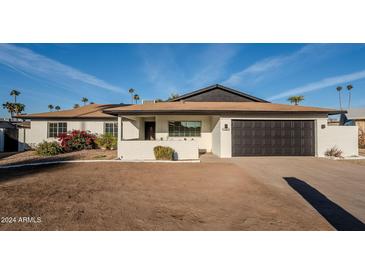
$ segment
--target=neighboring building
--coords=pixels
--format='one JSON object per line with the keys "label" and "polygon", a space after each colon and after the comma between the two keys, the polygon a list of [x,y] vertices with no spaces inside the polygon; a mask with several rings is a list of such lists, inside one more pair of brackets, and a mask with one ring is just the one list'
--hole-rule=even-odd
{"label": "neighboring building", "polygon": [[34,147],[42,141],[52,141],[57,140],[57,135],[73,130],[85,130],[97,134],[111,133],[116,136],[118,131],[117,117],[104,113],[103,110],[114,106],[119,106],[121,105],[101,104],[90,104],[82,107],[69,110],[57,111],[41,113],[22,115],[16,116],[19,118],[31,120],[30,127],[29,129],[25,130],[25,141],[30,147]]}
{"label": "neighboring building", "polygon": [[[344,156],[358,155],[358,149],[357,126],[327,126],[328,115],[344,113],[338,110],[321,108],[278,104],[274,104],[248,94],[219,85],[214,85],[209,87],[185,94],[168,102],[150,103],[136,105],[94,105],[90,105],[73,110],[38,114],[22,115],[23,118],[31,119],[31,128],[27,136],[27,142],[34,144],[44,140],[54,139],[58,133],[68,131],[72,129],[85,129],[95,133],[104,133],[106,123],[117,122],[118,138],[118,158],[129,160],[154,160],[153,148],[158,145],[168,146],[174,149],[178,159],[198,159],[200,151],[210,152],[222,158],[241,156],[323,156],[326,150],[336,146],[342,150]],[[99,120],[95,120],[95,115],[99,116]]]}
{"label": "neighboring building", "polygon": [[365,132],[365,108],[352,108],[354,109],[349,109],[345,115],[346,119],[345,120],[346,125],[347,124],[359,126],[357,127],[364,132]]}
{"label": "neighboring building", "polygon": [[25,125],[21,124],[19,124],[15,121],[0,120],[0,152],[16,152],[23,149],[23,145],[24,144],[19,141],[19,131],[23,132],[22,131]]}

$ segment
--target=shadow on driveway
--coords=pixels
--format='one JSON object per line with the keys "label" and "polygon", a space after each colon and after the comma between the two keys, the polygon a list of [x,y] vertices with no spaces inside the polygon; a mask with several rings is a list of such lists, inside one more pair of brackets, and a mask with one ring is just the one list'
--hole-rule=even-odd
{"label": "shadow on driveway", "polygon": [[305,182],[294,177],[284,177],[283,179],[310,204],[314,208],[337,230],[344,231],[365,231],[365,224],[350,213],[335,203],[333,202],[320,192]]}

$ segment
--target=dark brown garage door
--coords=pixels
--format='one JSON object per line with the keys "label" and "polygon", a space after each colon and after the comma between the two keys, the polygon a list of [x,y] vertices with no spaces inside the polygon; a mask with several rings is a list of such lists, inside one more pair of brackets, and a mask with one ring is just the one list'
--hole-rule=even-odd
{"label": "dark brown garage door", "polygon": [[314,156],[314,121],[299,121],[277,120],[273,121],[265,120],[232,120],[232,156]]}

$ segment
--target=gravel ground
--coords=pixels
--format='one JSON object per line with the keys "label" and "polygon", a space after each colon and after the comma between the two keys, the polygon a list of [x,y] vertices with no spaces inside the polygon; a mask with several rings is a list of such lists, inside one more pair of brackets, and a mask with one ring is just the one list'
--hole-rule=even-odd
{"label": "gravel ground", "polygon": [[37,155],[35,151],[28,151],[17,153],[0,153],[0,166],[9,165],[14,165],[30,163],[43,162],[65,160],[106,160],[115,159],[117,156],[117,150],[110,151],[112,150],[92,149],[94,150],[86,150],[68,153],[56,155],[57,156],[41,156]]}
{"label": "gravel ground", "polygon": [[332,226],[312,208],[304,203],[302,198],[291,191],[284,192],[276,187],[255,180],[234,163],[214,163],[85,163],[57,164],[0,170],[0,215],[4,223],[0,223],[0,230],[333,230]]}

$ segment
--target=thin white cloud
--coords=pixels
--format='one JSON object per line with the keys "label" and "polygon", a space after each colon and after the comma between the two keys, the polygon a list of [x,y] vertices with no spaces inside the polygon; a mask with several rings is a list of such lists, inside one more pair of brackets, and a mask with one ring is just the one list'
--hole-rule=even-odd
{"label": "thin white cloud", "polygon": [[343,47],[335,45],[319,44],[310,44],[302,47],[298,50],[290,54],[270,57],[260,60],[240,71],[232,74],[222,84],[231,85],[238,85],[242,83],[247,81],[254,82],[261,80],[266,76],[267,76],[271,73],[275,73],[278,69],[286,65],[292,64],[299,61],[306,62],[310,57],[314,57],[317,62],[323,59],[337,54],[342,51],[351,50],[353,47]]}
{"label": "thin white cloud", "polygon": [[34,76],[63,84],[66,81],[77,81],[103,89],[115,92],[124,92],[124,90],[92,75],[83,72],[70,66],[66,65],[42,55],[36,53],[29,49],[23,47],[7,44],[0,44],[0,63],[14,70],[24,74]]}
{"label": "thin white cloud", "polygon": [[199,57],[199,58],[195,60],[195,65],[194,76],[186,82],[194,88],[198,88],[203,86],[207,84],[214,84],[218,82],[221,78],[224,71],[229,63],[236,55],[239,49],[238,47],[227,44],[219,44],[215,45],[209,45]]}
{"label": "thin white cloud", "polygon": [[333,77],[325,78],[319,81],[307,84],[303,86],[288,90],[289,91],[282,92],[273,96],[270,97],[266,100],[275,100],[284,98],[289,96],[302,94],[313,91],[322,89],[327,87],[334,86],[340,84],[346,83],[357,80],[364,79],[365,77],[365,70],[360,71],[356,72],[353,73],[335,76]]}
{"label": "thin white cloud", "polygon": [[223,82],[223,84],[230,85],[236,85],[240,83],[244,80],[251,78],[253,81],[253,77],[258,74],[274,69],[284,64],[287,59],[287,57],[274,57],[272,58],[267,58],[259,61],[241,71],[234,73],[227,79]]}

